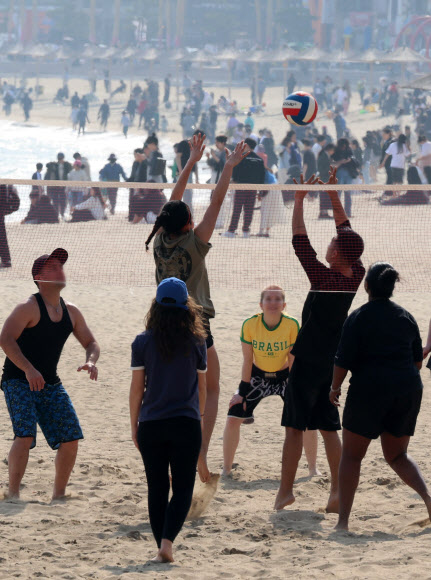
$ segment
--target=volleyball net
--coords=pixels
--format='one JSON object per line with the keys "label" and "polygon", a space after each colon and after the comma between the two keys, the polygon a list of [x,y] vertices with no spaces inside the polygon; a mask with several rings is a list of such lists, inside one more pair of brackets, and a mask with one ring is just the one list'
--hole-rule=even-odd
{"label": "volleyball net", "polygon": [[[70,253],[66,269],[68,282],[89,285],[155,286],[155,264],[152,249],[146,253],[145,242],[163,203],[169,199],[174,184],[91,183],[91,187],[100,188],[104,209],[99,201],[85,201],[90,189],[90,183],[16,180],[0,180],[0,191],[13,187],[20,199],[19,209],[5,217],[5,228],[12,267],[0,269],[0,280],[31,279],[32,263],[38,256],[51,253],[57,247],[65,248]],[[228,192],[211,240],[212,248],[206,259],[210,282],[214,288],[248,289],[259,290],[270,284],[278,284],[290,292],[309,290],[310,283],[293,250],[291,225],[295,185],[235,185]],[[352,227],[363,237],[365,244],[363,262],[366,267],[376,261],[388,261],[399,271],[402,278],[400,292],[429,292],[431,288],[431,202],[431,186],[361,185],[337,186],[344,205],[351,199]],[[304,218],[311,244],[324,264],[327,247],[335,233],[332,211],[325,209],[324,186],[302,187],[310,191],[304,203]],[[191,206],[195,225],[201,221],[209,204],[214,185],[189,184],[183,199]],[[7,259],[7,248],[0,229],[0,254],[3,264]],[[186,276],[188,256],[182,256],[177,266]],[[238,215],[238,202],[241,198],[241,211]],[[330,217],[322,219],[321,211]]]}

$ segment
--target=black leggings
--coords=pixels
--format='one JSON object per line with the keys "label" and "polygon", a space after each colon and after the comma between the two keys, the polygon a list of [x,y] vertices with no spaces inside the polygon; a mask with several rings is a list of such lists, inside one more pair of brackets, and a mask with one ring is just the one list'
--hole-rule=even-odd
{"label": "black leggings", "polygon": [[[173,542],[180,531],[190,509],[195,481],[197,463],[200,451],[202,438],[200,421],[186,417],[177,417],[169,419],[146,421],[139,424],[138,437],[139,448],[144,462],[148,487],[148,503],[150,524],[159,549],[163,538]],[[169,476],[169,466],[172,474],[172,497],[169,502],[170,481]]]}

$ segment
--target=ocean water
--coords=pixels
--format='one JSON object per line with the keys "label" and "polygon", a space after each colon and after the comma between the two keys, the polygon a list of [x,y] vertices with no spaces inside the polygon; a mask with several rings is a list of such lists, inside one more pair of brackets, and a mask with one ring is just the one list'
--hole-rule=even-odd
{"label": "ocean water", "polygon": [[[56,161],[57,153],[61,151],[65,154],[66,160],[73,162],[73,153],[78,152],[89,160],[92,180],[98,180],[99,172],[106,163],[109,155],[114,152],[128,177],[133,163],[133,150],[142,146],[147,134],[144,130],[141,135],[131,135],[126,139],[120,131],[103,133],[92,129],[92,124],[84,136],[79,136],[70,128],[46,126],[8,121],[0,121],[0,178],[14,179],[31,179],[32,174],[36,171],[36,163],[41,162],[44,166],[47,162]],[[174,157],[173,144],[168,138],[159,135],[161,152],[167,160],[167,167],[171,165]],[[18,190],[21,198],[20,219],[23,211],[29,207],[29,186],[21,186]],[[119,196],[118,203],[118,211],[127,211],[128,196],[125,189]],[[201,177],[202,182],[210,177],[206,164],[202,163],[203,173]],[[7,221],[16,221],[17,217],[12,214]],[[171,181],[171,171],[167,169],[168,180]]]}

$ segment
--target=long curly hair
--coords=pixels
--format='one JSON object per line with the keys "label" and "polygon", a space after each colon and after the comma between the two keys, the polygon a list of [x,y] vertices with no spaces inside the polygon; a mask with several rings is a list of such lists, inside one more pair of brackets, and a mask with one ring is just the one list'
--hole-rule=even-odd
{"label": "long curly hair", "polygon": [[197,304],[193,298],[189,296],[187,303],[188,309],[175,308],[167,307],[157,303],[154,299],[145,320],[146,328],[147,331],[151,330],[158,349],[162,356],[166,361],[170,361],[177,353],[186,356],[190,355],[192,343],[204,344],[206,337],[206,332],[204,326],[202,315],[202,309]]}

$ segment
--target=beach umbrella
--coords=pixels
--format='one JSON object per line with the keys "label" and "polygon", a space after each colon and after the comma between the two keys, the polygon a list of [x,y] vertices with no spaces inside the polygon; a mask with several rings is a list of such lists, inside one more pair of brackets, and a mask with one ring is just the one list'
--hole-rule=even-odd
{"label": "beach umbrella", "polygon": [[297,57],[299,53],[295,50],[287,47],[274,52],[268,53],[267,60],[274,63],[281,63],[283,67],[283,82],[282,93],[283,99],[286,95],[285,93],[287,85],[287,77],[289,61],[294,61]]}
{"label": "beach umbrella", "polygon": [[22,44],[18,43],[7,50],[7,55],[15,56],[16,55],[22,54],[24,49]]}
{"label": "beach umbrella", "polygon": [[369,63],[369,74],[371,88],[374,83],[374,65],[382,61],[385,55],[385,53],[376,49],[368,49],[365,53],[359,54],[357,62],[364,63]]}
{"label": "beach umbrella", "polygon": [[431,61],[409,47],[400,47],[395,50],[385,55],[381,62],[388,63],[397,63],[401,64],[402,72],[402,82],[405,83],[405,73],[407,64],[419,63],[423,63],[425,62],[430,63]]}
{"label": "beach umbrella", "polygon": [[431,91],[431,74],[429,74],[424,76],[420,77],[415,80],[409,82],[402,86],[401,88],[410,89],[418,89],[426,91]]}
{"label": "beach umbrella", "polygon": [[205,51],[199,51],[199,50],[194,52],[186,59],[184,59],[190,62],[199,64],[200,75],[202,80],[202,73],[203,63],[210,61],[212,59],[212,55],[210,55]]}
{"label": "beach umbrella", "polygon": [[342,84],[344,79],[344,63],[347,62],[349,63],[354,62],[358,62],[358,58],[359,58],[358,54],[352,51],[346,51],[342,50],[336,52],[332,59],[333,62],[337,62],[340,66],[339,65],[340,80],[340,84]]}
{"label": "beach umbrella", "polygon": [[241,59],[244,53],[240,53],[233,49],[225,49],[213,57],[220,62],[227,62],[228,66],[228,96],[230,100],[231,98],[232,73],[233,62]]}
{"label": "beach umbrella", "polygon": [[317,47],[315,47],[303,53],[298,53],[297,60],[307,61],[312,62],[312,85],[314,86],[316,78],[316,62],[329,62],[333,59],[333,55],[331,55],[327,52]]}
{"label": "beach umbrella", "polygon": [[81,54],[82,59],[99,59],[104,52],[104,49],[96,45],[87,45]]}
{"label": "beach umbrella", "polygon": [[53,48],[46,45],[41,44],[37,44],[25,49],[21,54],[30,57],[36,61],[36,99],[38,98],[39,94],[40,65],[42,60],[53,53]]}

